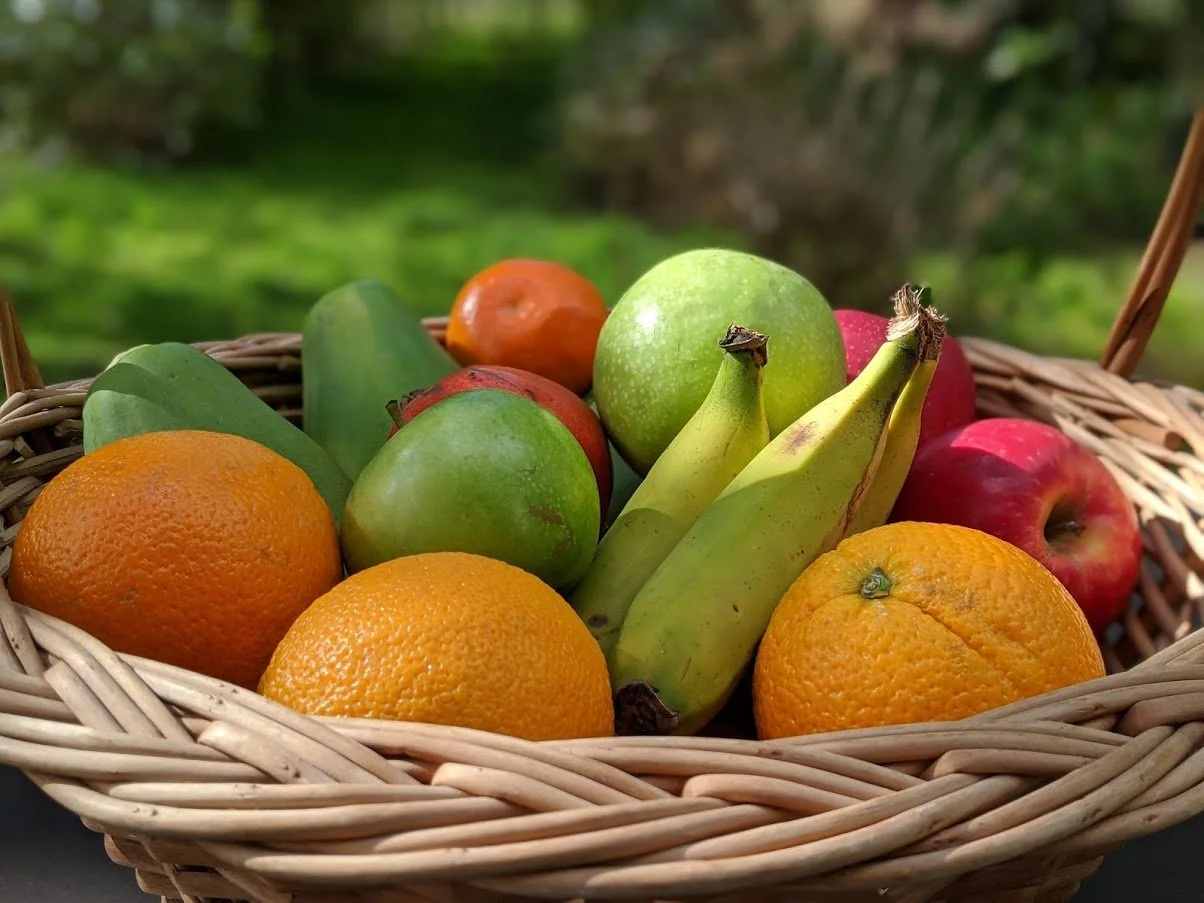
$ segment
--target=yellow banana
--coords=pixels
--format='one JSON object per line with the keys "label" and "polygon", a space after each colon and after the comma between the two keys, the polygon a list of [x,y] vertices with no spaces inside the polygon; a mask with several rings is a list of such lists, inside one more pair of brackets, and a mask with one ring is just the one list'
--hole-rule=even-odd
{"label": "yellow banana", "polygon": [[762,390],[762,368],[767,361],[765,336],[734,324],[718,344],[725,352],[712,385],[702,404],[661,454],[601,540],[590,568],[568,599],[606,652],[612,647],[632,599],[650,575],[708,505],[752,458],[768,444],[770,438]]}
{"label": "yellow banana", "polygon": [[[880,458],[871,482],[857,503],[844,536],[849,536],[886,523],[898,497],[912,464],[918,444],[923,406],[939,361],[939,352],[936,358],[920,361],[899,396],[883,438]],[[920,304],[928,304],[929,290],[924,288],[916,293]]]}
{"label": "yellow banana", "polygon": [[848,386],[813,407],[771,441],[716,497],[634,597],[609,659],[616,706],[616,731],[621,734],[691,734],[702,728],[722,708],[748,666],[777,602],[802,571],[844,535],[850,516],[872,473],[894,405],[919,361],[937,356],[944,333],[944,319],[918,302],[916,294],[907,286],[895,295],[895,313],[886,340],[867,366]]}

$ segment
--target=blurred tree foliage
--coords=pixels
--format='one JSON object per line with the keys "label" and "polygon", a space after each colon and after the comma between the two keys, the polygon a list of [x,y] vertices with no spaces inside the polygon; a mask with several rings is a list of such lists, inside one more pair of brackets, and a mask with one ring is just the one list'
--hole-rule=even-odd
{"label": "blurred tree foliage", "polygon": [[270,48],[259,15],[259,5],[251,0],[5,0],[0,3],[0,131],[7,146],[33,150],[69,150],[97,158],[182,157],[194,152],[200,142],[255,129],[260,114],[263,66]]}
{"label": "blurred tree foliage", "polygon": [[917,249],[954,249],[964,259],[999,248],[1029,253],[1036,263],[1049,250],[1084,249],[1095,242],[1144,240],[1166,190],[1166,176],[1180,147],[1192,100],[1198,101],[1201,6],[1192,0],[817,0],[806,5],[780,0],[593,0],[594,24],[570,67],[562,108],[562,144],[584,198],[670,223],[701,218],[748,233],[761,250],[801,268],[837,303],[870,307],[888,295]]}
{"label": "blurred tree foliage", "polygon": [[380,96],[398,99],[425,89],[399,61],[452,26],[476,34],[488,23],[505,22],[492,67],[534,59],[532,37],[543,27],[563,64],[555,110],[492,110],[488,124],[466,127],[467,139],[527,148],[504,130],[547,129],[554,154],[527,154],[534,166],[555,159],[582,203],[674,226],[699,222],[742,233],[757,249],[806,271],[836,303],[866,305],[886,297],[918,250],[941,248],[967,260],[1005,248],[1039,264],[1044,255],[1109,242],[1143,241],[1160,204],[1192,103],[1203,101],[1202,0],[646,0],[6,0],[0,0],[0,142],[11,148],[66,151],[93,159],[174,161],[233,156],[265,133],[264,123],[277,101],[369,67],[395,80]]}
{"label": "blurred tree foliage", "polygon": [[263,131],[265,118],[312,89],[320,90],[364,70],[392,72],[394,91],[405,93],[408,71],[402,62],[435,34],[477,23],[528,21],[538,30],[559,27],[565,18],[548,12],[577,9],[571,0],[0,0],[0,149],[68,153],[91,160],[168,163],[244,156],[252,139]]}
{"label": "blurred tree foliage", "polygon": [[354,41],[359,21],[365,7],[361,0],[341,0],[337,2],[299,2],[295,0],[257,0],[262,31],[271,39],[272,60],[276,68],[284,77],[321,78],[328,76],[335,68],[341,53],[347,53]]}

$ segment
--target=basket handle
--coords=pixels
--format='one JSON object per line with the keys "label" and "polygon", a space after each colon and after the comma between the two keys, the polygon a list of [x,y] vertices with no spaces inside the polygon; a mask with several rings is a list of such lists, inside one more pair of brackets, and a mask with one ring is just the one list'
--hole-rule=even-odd
{"label": "basket handle", "polygon": [[2,367],[6,398],[22,391],[45,388],[45,384],[28,347],[11,300],[7,293],[0,287],[0,363]]}
{"label": "basket handle", "polygon": [[1101,368],[1125,377],[1131,376],[1142,356],[1155,327],[1192,237],[1196,220],[1204,200],[1204,107],[1195,111],[1179,164],[1158,220],[1146,248],[1128,297],[1113,323],[1100,363]]}

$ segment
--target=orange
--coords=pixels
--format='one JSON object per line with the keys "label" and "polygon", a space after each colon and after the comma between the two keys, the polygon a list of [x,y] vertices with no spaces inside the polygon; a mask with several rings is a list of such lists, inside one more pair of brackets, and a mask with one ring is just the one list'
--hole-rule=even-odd
{"label": "orange", "polygon": [[1104,675],[1102,655],[1084,615],[1066,589],[1035,559],[1006,541],[968,527],[900,521],[850,536],[807,568],[783,596],[772,617],[757,654],[752,684],[758,736],[767,739],[846,729],[932,721],[949,721]]}
{"label": "orange", "polygon": [[315,602],[294,624],[280,644],[260,684],[260,693],[305,714],[388,719],[468,727],[534,740],[606,736],[613,735],[613,706],[605,656],[585,625],[562,597],[532,574],[506,563],[471,553],[433,552],[395,558],[354,574]]}
{"label": "orange", "polygon": [[31,507],[14,543],[8,586],[14,600],[78,626],[117,651],[165,662],[253,689],[274,648],[295,617],[342,576],[337,530],[328,508],[304,471],[285,457],[248,438],[214,432],[179,430],[146,433],[115,441],[77,459],[48,483]]}
{"label": "orange", "polygon": [[555,262],[534,259],[514,258],[501,260],[475,274],[461,288],[450,311],[445,346],[461,365],[503,365],[533,372],[560,383],[580,395],[592,385],[593,366],[598,337],[608,313],[602,294],[587,278],[571,268]]}

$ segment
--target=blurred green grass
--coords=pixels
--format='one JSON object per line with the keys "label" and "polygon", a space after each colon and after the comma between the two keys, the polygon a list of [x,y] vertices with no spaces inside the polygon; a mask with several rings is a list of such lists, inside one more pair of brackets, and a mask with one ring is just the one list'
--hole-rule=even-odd
{"label": "blurred green grass", "polygon": [[[297,330],[307,309],[320,295],[343,282],[368,276],[384,279],[425,314],[445,314],[461,284],[477,270],[504,256],[537,256],[563,261],[593,280],[612,304],[641,272],[671,253],[704,244],[741,245],[739,237],[707,229],[662,232],[622,216],[598,216],[561,208],[541,195],[537,177],[525,191],[522,176],[502,168],[495,181],[430,169],[425,179],[385,186],[370,193],[331,193],[259,182],[245,173],[132,174],[75,167],[46,171],[8,165],[7,184],[19,186],[0,206],[0,273],[15,302],[33,353],[48,381],[92,374],[119,350],[140,342],[226,338],[262,330]],[[1039,353],[1095,358],[1139,264],[1140,247],[1092,257],[1055,257],[1035,267],[1004,256],[978,261],[967,283],[959,283],[956,260],[938,253],[916,259],[911,278],[932,284],[955,332],[986,335]],[[1204,358],[1197,349],[1204,294],[1204,245],[1189,253],[1150,347],[1142,371],[1177,381],[1204,386]]]}
{"label": "blurred green grass", "polygon": [[539,256],[560,260],[583,271],[612,302],[639,273],[666,255],[715,238],[702,232],[664,235],[630,220],[555,211],[451,184],[422,184],[380,191],[375,197],[327,197],[285,188],[250,184],[240,176],[142,177],[75,168],[50,173],[22,173],[21,189],[0,208],[0,266],[35,356],[48,380],[86,374],[130,344],[171,339],[187,341],[233,337],[258,330],[298,330],[306,310],[320,295],[346,281],[369,276],[386,280],[424,314],[446,313],[460,285],[477,270],[504,256]]}
{"label": "blurred green grass", "polygon": [[600,216],[565,204],[555,168],[543,157],[554,59],[526,58],[521,66],[503,66],[489,58],[445,53],[408,62],[402,72],[374,73],[306,95],[276,111],[244,161],[164,172],[109,169],[73,164],[45,168],[11,158],[0,162],[0,282],[10,291],[34,356],[48,381],[90,375],[124,347],[141,342],[230,338],[259,330],[297,330],[308,307],[325,292],[349,280],[375,276],[389,283],[423,314],[446,313],[459,287],[478,270],[502,257],[531,256],[559,260],[584,272],[612,303],[641,272],[668,254],[704,243],[738,244],[738,239],[703,228],[664,233],[622,216]]}
{"label": "blurred green grass", "polygon": [[[445,54],[407,61],[405,71],[374,74],[303,96],[276,110],[246,160],[171,171],[126,171],[73,164],[46,168],[12,158],[0,162],[0,281],[11,293],[34,355],[48,381],[91,375],[123,348],[142,342],[228,338],[263,330],[297,330],[312,301],[343,282],[365,277],[384,279],[426,315],[446,312],[463,281],[499,257],[530,256],[562,260],[595,282],[611,304],[642,271],[671,253],[702,245],[744,246],[741,237],[707,228],[661,231],[622,215],[597,215],[567,203],[554,161],[546,158],[555,54],[513,66],[485,56]],[[1092,257],[1051,256],[1038,263],[1007,254],[975,261],[966,273],[948,253],[917,257],[905,278],[930,283],[956,334],[981,334],[1044,354],[1096,357],[1135,272],[1142,248],[1121,248]],[[1204,309],[1204,249],[1194,249],[1185,264],[1142,368],[1147,374],[1204,386],[1204,357],[1198,353],[1197,324]]]}
{"label": "blurred green grass", "polygon": [[[968,276],[957,277],[957,262],[947,255],[929,254],[914,261],[915,279],[933,284],[937,307],[945,306],[950,313],[950,328],[956,332],[980,335],[1043,355],[1096,359],[1103,350],[1115,316],[1127,297],[1139,267],[1144,247],[1123,247],[1089,255],[1053,255],[1036,265],[1016,255],[1003,254],[971,263]],[[1204,388],[1204,329],[1204,241],[1190,247],[1167,299],[1165,307],[1139,367],[1138,374]]]}

